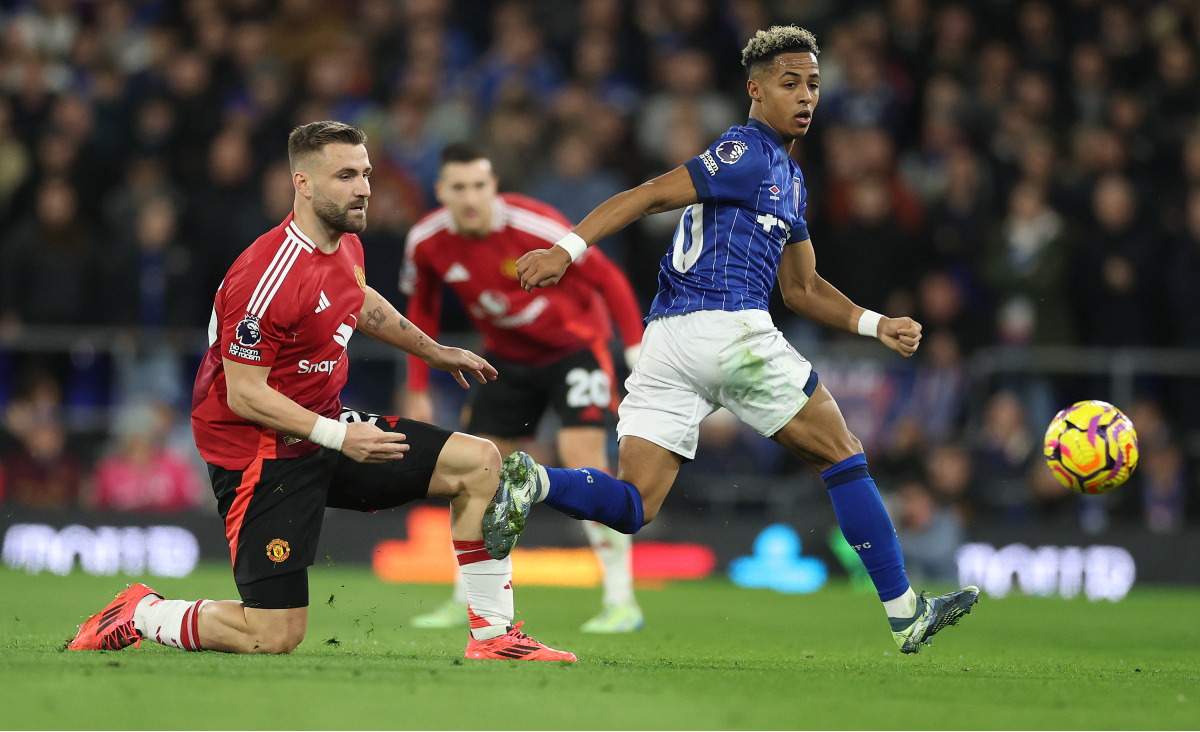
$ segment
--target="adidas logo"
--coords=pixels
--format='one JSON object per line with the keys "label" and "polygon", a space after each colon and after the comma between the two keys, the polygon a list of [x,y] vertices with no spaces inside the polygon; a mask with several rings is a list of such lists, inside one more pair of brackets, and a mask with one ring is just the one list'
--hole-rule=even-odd
{"label": "adidas logo", "polygon": [[508,647],[494,651],[496,654],[502,656],[515,660],[519,660],[538,650],[537,646],[517,645],[513,645]]}
{"label": "adidas logo", "polygon": [[444,282],[448,283],[463,282],[470,279],[471,275],[461,263],[457,262],[451,265],[443,279]]}
{"label": "adidas logo", "polygon": [[322,289],[319,296],[319,303],[314,313],[320,313],[324,310],[330,306],[330,302],[325,294]]}

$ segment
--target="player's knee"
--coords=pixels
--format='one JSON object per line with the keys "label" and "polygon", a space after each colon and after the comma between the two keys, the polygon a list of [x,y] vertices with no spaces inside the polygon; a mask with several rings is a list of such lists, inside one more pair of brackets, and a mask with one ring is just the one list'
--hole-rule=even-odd
{"label": "player's knee", "polygon": [[502,458],[498,449],[495,444],[488,440],[479,438],[472,438],[470,446],[466,449],[470,450],[474,468],[471,472],[471,477],[465,483],[464,488],[472,494],[490,500],[494,495],[499,482],[502,464]]}
{"label": "player's knee", "polygon": [[272,655],[290,654],[303,640],[305,636],[305,629],[288,628],[263,634],[256,642],[253,650],[257,653]]}

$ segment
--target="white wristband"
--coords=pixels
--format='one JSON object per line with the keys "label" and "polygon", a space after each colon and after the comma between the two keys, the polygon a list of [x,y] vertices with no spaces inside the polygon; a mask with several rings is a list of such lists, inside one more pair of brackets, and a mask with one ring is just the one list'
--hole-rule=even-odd
{"label": "white wristband", "polygon": [[588,248],[587,244],[583,239],[572,231],[555,244],[561,247],[570,254],[572,262],[576,260]]}
{"label": "white wristband", "polygon": [[308,438],[309,441],[340,452],[347,432],[347,424],[328,418],[319,416]]}
{"label": "white wristband", "polygon": [[640,343],[627,347],[624,351],[624,356],[625,362],[629,370],[632,371],[640,359],[642,347]]}
{"label": "white wristband", "polygon": [[882,314],[868,310],[865,310],[859,319],[857,329],[859,334],[868,337],[878,337],[878,330],[879,324],[884,316]]}

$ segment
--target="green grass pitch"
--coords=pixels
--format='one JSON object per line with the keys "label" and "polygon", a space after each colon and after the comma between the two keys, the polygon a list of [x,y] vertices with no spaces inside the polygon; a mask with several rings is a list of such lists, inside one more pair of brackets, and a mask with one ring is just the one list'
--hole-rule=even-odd
{"label": "green grass pitch", "polygon": [[[149,643],[114,653],[76,653],[59,650],[88,612],[96,612],[127,580],[116,578],[36,576],[0,569],[0,720],[2,728],[453,728],[480,729],[541,728],[886,728],[890,729],[1031,728],[1197,728],[1200,719],[1200,590],[1138,587],[1121,603],[1032,598],[984,599],[960,627],[945,630],[920,657],[898,656],[876,600],[835,583],[815,595],[793,596],[739,589],[722,580],[685,583],[639,592],[648,627],[640,633],[617,637],[582,635],[577,627],[598,608],[598,591],[517,587],[518,617],[534,637],[580,655],[580,663],[464,662],[465,631],[421,631],[407,627],[407,619],[445,599],[447,587],[384,585],[362,567],[314,567],[308,638],[291,657],[237,657],[214,653],[190,654]],[[225,598],[235,591],[227,567],[204,565],[189,578],[153,582],[167,596]]]}

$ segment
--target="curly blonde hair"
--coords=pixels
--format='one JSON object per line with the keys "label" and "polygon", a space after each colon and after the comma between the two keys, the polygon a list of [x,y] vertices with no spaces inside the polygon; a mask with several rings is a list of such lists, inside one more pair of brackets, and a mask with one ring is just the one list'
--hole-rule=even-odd
{"label": "curly blonde hair", "polygon": [[755,65],[770,61],[776,56],[784,52],[801,53],[810,52],[816,55],[820,52],[814,35],[806,29],[793,25],[781,26],[777,25],[765,30],[759,30],[748,42],[742,52],[742,65],[750,72]]}

